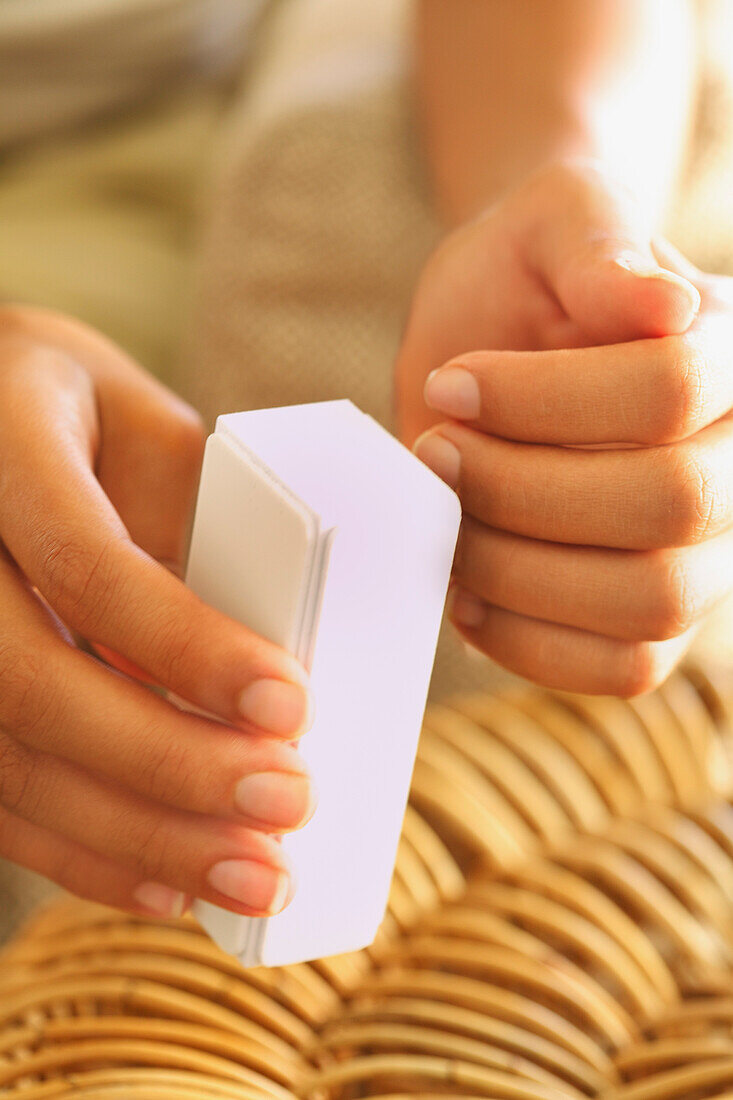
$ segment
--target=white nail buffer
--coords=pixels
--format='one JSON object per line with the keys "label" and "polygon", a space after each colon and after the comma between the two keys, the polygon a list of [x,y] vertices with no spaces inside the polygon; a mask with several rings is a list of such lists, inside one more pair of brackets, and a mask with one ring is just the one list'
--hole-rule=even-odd
{"label": "white nail buffer", "polygon": [[188,563],[187,584],[208,603],[297,655],[309,670],[317,709],[314,725],[299,744],[313,776],[320,801],[312,821],[282,841],[298,877],[295,898],[283,912],[268,918],[247,918],[198,900],[193,913],[213,939],[245,965],[280,965],[357,949],[372,942],[384,913],[436,647],[460,519],[459,499],[444,483],[381,426],[346,399],[221,416],[206,448]]}

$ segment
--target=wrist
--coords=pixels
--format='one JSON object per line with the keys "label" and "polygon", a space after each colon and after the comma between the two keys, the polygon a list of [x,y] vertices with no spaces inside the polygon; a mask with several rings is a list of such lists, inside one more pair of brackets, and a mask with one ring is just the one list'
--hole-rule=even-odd
{"label": "wrist", "polygon": [[539,140],[530,144],[519,141],[509,142],[504,149],[491,151],[491,156],[477,156],[468,163],[439,155],[437,150],[428,150],[429,169],[432,179],[434,204],[439,217],[447,231],[474,218],[521,185],[523,181],[555,163],[569,160],[584,159],[598,160],[600,151],[597,145],[582,127],[568,125],[561,134],[548,133]]}

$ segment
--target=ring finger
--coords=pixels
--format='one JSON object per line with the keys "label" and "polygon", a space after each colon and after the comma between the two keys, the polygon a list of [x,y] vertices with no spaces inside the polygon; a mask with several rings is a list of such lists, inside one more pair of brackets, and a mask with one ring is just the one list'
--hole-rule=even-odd
{"label": "ring finger", "polygon": [[573,692],[629,697],[651,690],[663,681],[690,645],[694,636],[694,628],[673,639],[658,642],[628,642],[591,632],[532,618],[489,605],[483,605],[481,617],[472,617],[470,626],[461,624],[461,596],[454,593],[452,598],[451,617],[467,641],[503,667],[545,687]]}
{"label": "ring finger", "polygon": [[693,547],[680,550],[633,551],[568,545],[530,539],[488,527],[464,515],[452,573],[458,585],[479,600],[516,613],[593,632],[600,630],[609,637],[630,640],[661,640],[682,634],[723,598],[733,582],[733,532]]}
{"label": "ring finger", "polygon": [[5,858],[45,877],[75,895],[101,904],[142,914],[168,918],[180,916],[190,900],[182,892],[161,884],[145,883],[130,869],[96,854],[84,846],[25,820],[0,807],[0,854]]}
{"label": "ring finger", "polygon": [[0,805],[14,815],[90,849],[99,856],[125,866],[148,884],[168,887],[250,916],[280,911],[293,891],[289,871],[280,845],[273,838],[231,821],[168,809],[104,781],[77,766],[20,745],[13,739],[0,731]]}

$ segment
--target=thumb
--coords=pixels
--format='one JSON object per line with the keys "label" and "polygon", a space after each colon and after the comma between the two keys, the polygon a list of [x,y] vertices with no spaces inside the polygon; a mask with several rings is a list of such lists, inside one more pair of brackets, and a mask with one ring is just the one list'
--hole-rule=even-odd
{"label": "thumb", "polygon": [[525,236],[527,262],[547,284],[567,314],[594,343],[606,344],[685,332],[700,308],[700,292],[689,278],[660,264],[653,250],[650,231],[644,215],[625,188],[609,181],[596,167],[585,165],[555,169],[555,178],[546,184],[540,203],[545,206]]}

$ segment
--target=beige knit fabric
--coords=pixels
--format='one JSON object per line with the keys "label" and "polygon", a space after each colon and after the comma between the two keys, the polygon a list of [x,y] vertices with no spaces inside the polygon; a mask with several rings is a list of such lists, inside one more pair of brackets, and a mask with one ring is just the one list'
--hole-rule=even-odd
{"label": "beige knit fabric", "polygon": [[246,408],[349,396],[366,411],[388,425],[391,417],[390,373],[411,287],[437,232],[420,171],[405,79],[405,4],[382,0],[355,7],[328,0],[304,0],[298,5],[282,7],[270,35],[252,91],[240,100],[229,119],[199,263],[200,293],[193,329],[194,351],[187,363],[185,390],[210,417],[225,408]]}

